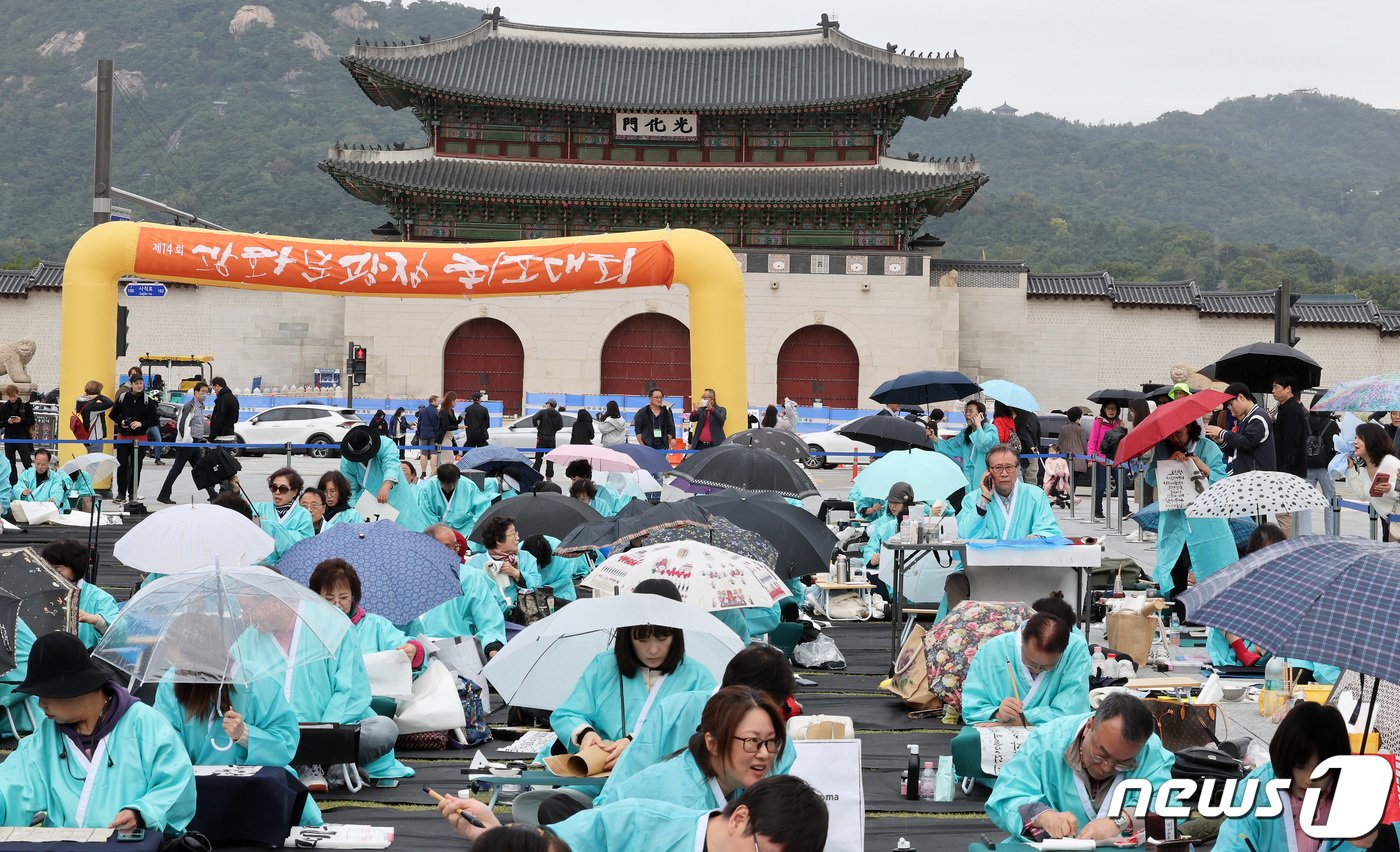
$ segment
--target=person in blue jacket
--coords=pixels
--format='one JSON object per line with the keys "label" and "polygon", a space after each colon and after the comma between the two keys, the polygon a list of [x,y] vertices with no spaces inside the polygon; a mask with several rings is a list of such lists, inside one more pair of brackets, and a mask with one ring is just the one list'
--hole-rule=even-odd
{"label": "person in blue jacket", "polygon": [[974,484],[972,492],[967,495],[957,516],[960,537],[966,540],[1009,540],[1042,537],[1057,537],[1063,534],[1044,491],[1035,485],[1021,482],[1018,456],[1011,448],[1003,444],[995,447],[986,454],[986,472]]}
{"label": "person in blue jacket", "polygon": [[[804,781],[789,774],[764,778],[717,812],[692,810],[672,803],[645,799],[631,799],[588,810],[543,830],[565,844],[566,849],[617,852],[757,852],[780,849],[784,852],[821,852],[826,847],[829,818],[825,798]],[[474,843],[491,833],[518,830],[503,826],[484,802],[447,796],[438,808],[456,834]],[[482,827],[472,824],[460,814],[467,811]],[[559,846],[542,847],[556,852]]]}
{"label": "person in blue jacket", "polygon": [[485,552],[474,554],[466,563],[461,572],[464,594],[467,590],[469,571],[484,573],[498,589],[497,601],[505,613],[515,607],[519,591],[523,589],[535,589],[543,584],[534,555],[520,548],[520,538],[513,518],[502,515],[496,515],[487,519],[483,525],[480,536]]}
{"label": "person in blue jacket", "polygon": [[[666,757],[687,747],[691,735],[699,728],[704,707],[716,690],[698,690],[671,695],[654,703],[646,724],[616,762],[603,789],[605,795],[617,785]],[[727,665],[721,681],[721,687],[746,686],[762,692],[784,711],[785,719],[800,712],[793,699],[795,680],[792,665],[783,652],[768,644],[754,644],[746,647],[734,656]],[[796,748],[789,748],[776,758],[774,773],[788,773],[795,758]]]}
{"label": "person in blue jacket", "polygon": [[408,529],[421,532],[428,526],[420,510],[413,486],[401,480],[402,473],[398,457],[398,447],[388,438],[380,435],[366,425],[358,425],[350,429],[340,443],[341,460],[339,469],[350,485],[349,506],[355,507],[364,491],[373,494],[380,504],[388,504],[399,512],[395,522]]}
{"label": "person in blue jacket", "polygon": [[[1228,518],[1189,518],[1183,508],[1160,511],[1156,562],[1152,579],[1168,592],[1167,597],[1174,602],[1187,589],[1191,574],[1199,582],[1237,560],[1238,552]],[[1194,421],[1175,432],[1157,446],[1155,460],[1189,463],[1195,488],[1202,490],[1225,478],[1227,474],[1224,458],[1217,444],[1201,436],[1201,425]],[[1155,464],[1146,471],[1146,483],[1154,488],[1158,485]],[[1174,603],[1179,615],[1184,614],[1180,603]]]}
{"label": "person in blue jacket", "polygon": [[[1255,781],[1254,804],[1261,808],[1267,801],[1266,784],[1276,779],[1290,781],[1288,788],[1280,797],[1285,807],[1282,815],[1262,818],[1253,813],[1227,819],[1222,823],[1213,849],[1217,852],[1263,852],[1267,850],[1317,850],[1321,852],[1368,849],[1377,841],[1377,830],[1350,841],[1312,839],[1299,830],[1298,817],[1302,810],[1305,794],[1311,789],[1321,790],[1314,820],[1315,824],[1325,823],[1337,794],[1338,773],[1333,772],[1315,780],[1310,777],[1318,764],[1331,757],[1351,754],[1351,745],[1344,719],[1336,707],[1310,702],[1298,702],[1280,723],[1269,744],[1270,761],[1255,768],[1244,781]],[[1246,788],[1238,786],[1234,805],[1243,805]]]}
{"label": "person in blue jacket", "polygon": [[553,551],[560,545],[560,540],[552,536],[536,535],[528,538],[520,544],[519,550],[530,554],[535,561],[540,579],[540,584],[551,588],[556,601],[565,603],[577,599],[577,592],[573,579],[579,572],[580,564],[587,566],[587,559],[583,556],[563,557]]}
{"label": "person in blue jacket", "polygon": [[637,798],[661,800],[700,810],[718,810],[747,788],[775,772],[777,758],[789,750],[782,711],[767,695],[749,687],[732,686],[720,689],[704,706],[699,727],[690,738],[686,749],[646,768],[599,795],[594,802],[600,806],[615,801]]}
{"label": "person in blue jacket", "polygon": [[[244,685],[197,680],[199,673],[180,667],[191,662],[181,657],[181,649],[197,646],[220,627],[205,613],[182,613],[174,618],[165,634],[171,645],[172,668],[161,677],[153,705],[178,734],[193,765],[281,766],[292,772],[290,765],[301,738],[297,718],[274,680],[263,679]],[[301,817],[300,825],[317,826],[324,824],[318,807],[308,795]]]}
{"label": "person in blue jacket", "polygon": [[90,649],[96,646],[118,614],[119,608],[115,600],[108,592],[83,579],[90,563],[90,552],[87,546],[72,539],[61,539],[48,544],[41,553],[42,558],[57,570],[67,579],[79,588],[78,638]]}
{"label": "person in blue jacket", "polygon": [[275,544],[273,552],[262,561],[272,567],[282,555],[295,544],[314,535],[311,515],[297,502],[305,482],[300,474],[292,468],[283,467],[274,471],[268,478],[268,486],[272,499],[255,503],[251,506],[255,520],[267,534],[273,538]]}
{"label": "person in blue jacket", "polygon": [[[1016,838],[1033,825],[1053,838],[1075,838],[1110,841],[1132,832],[1131,816],[1108,817],[1108,811],[1116,785],[1127,779],[1145,779],[1155,790],[1172,778],[1173,755],[1164,749],[1154,730],[1157,723],[1144,701],[1122,692],[1108,695],[1094,714],[1067,715],[1035,728],[1010,762],[1003,766],[985,809],[989,818],[1000,828]],[[1137,791],[1129,791],[1124,804],[1135,805]]]}
{"label": "person in blue jacket", "polygon": [[996,427],[987,420],[985,403],[974,400],[966,403],[965,408],[966,425],[964,429],[952,437],[935,442],[935,451],[942,453],[961,465],[968,482],[975,487],[985,472],[987,453],[1001,442]]}
{"label": "person in blue jacket", "polygon": [[20,473],[18,479],[12,487],[12,500],[21,500],[37,502],[52,502],[62,511],[66,511],[70,508],[69,495],[72,489],[72,481],[68,476],[52,464],[52,453],[43,447],[35,450],[33,457],[33,464]]}
{"label": "person in blue jacket", "polygon": [[[234,658],[244,679],[276,678],[300,723],[360,724],[360,739],[356,760],[375,787],[392,787],[415,773],[394,758],[393,747],[399,731],[393,720],[372,711],[369,680],[358,644],[347,631],[327,657],[328,646],[318,637],[338,635],[345,613],[322,601],[299,602],[296,615],[279,601],[254,600],[246,602],[254,626],[235,641]],[[297,767],[301,779],[313,793],[328,790],[328,778],[319,766]],[[331,780],[339,780],[340,767],[335,767]]]}
{"label": "person in blue jacket", "polygon": [[430,524],[442,523],[465,535],[470,535],[479,517],[491,504],[490,498],[469,478],[462,476],[461,470],[454,464],[443,464],[438,466],[435,476],[422,478],[415,486],[420,510],[425,521]]}
{"label": "person in blue jacket", "polygon": [[139,702],[91,659],[81,641],[71,634],[56,632],[39,637],[32,646],[26,679],[17,689],[36,697],[44,715],[34,733],[22,739],[0,766],[0,825],[28,827],[43,813],[41,825],[62,828],[105,828],[175,834],[184,830],[195,814],[196,790],[192,765],[176,733],[157,711]]}
{"label": "person in blue jacket", "polygon": [[354,510],[350,509],[337,513],[333,518],[327,516],[327,496],[320,488],[307,488],[300,494],[299,504],[310,515],[313,534],[318,535],[340,525],[363,522],[363,518]]}
{"label": "person in blue jacket", "polygon": [[[487,657],[494,657],[506,641],[504,613],[499,603],[500,589],[482,570],[462,565],[459,570],[463,593],[434,607],[410,622],[406,629],[407,634],[444,638],[463,636],[474,636],[479,640]],[[464,538],[445,524],[436,524],[424,531],[460,557],[465,551]]]}

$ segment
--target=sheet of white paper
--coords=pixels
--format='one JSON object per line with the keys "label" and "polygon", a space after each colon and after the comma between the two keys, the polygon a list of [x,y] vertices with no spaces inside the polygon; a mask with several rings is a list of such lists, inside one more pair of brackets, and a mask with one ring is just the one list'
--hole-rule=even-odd
{"label": "sheet of white paper", "polygon": [[195,765],[193,769],[195,776],[200,777],[210,776],[225,777],[252,777],[263,767],[255,765]]}
{"label": "sheet of white paper", "polygon": [[378,520],[396,520],[399,514],[398,510],[386,503],[379,503],[375,494],[365,490],[356,502],[354,507],[369,523]]}
{"label": "sheet of white paper", "polygon": [[23,827],[0,828],[0,842],[16,842],[47,843],[67,842],[88,843],[106,843],[112,834],[112,829],[108,828],[87,829],[77,828]]}
{"label": "sheet of white paper", "polygon": [[489,766],[489,762],[482,752],[478,750],[469,765],[469,769],[476,770],[487,769]]}
{"label": "sheet of white paper", "polygon": [[394,828],[363,825],[341,824],[328,823],[319,827],[301,827],[295,828],[284,843],[284,848],[351,849],[378,849],[387,848],[392,844],[394,837]]}
{"label": "sheet of white paper", "polygon": [[364,655],[364,661],[370,684],[370,695],[399,699],[412,697],[412,664],[403,652],[396,649]]}
{"label": "sheet of white paper", "polygon": [[502,748],[503,752],[530,754],[536,754],[542,749],[552,746],[557,739],[556,735],[550,731],[529,731],[514,742]]}
{"label": "sheet of white paper", "polygon": [[491,713],[490,692],[487,682],[482,673],[485,663],[478,642],[470,637],[432,638],[420,635],[416,637],[430,653],[434,653],[448,668],[460,676],[470,681],[481,689],[481,699],[484,713]]}
{"label": "sheet of white paper", "polygon": [[[77,527],[89,527],[92,522],[92,514],[78,510],[74,510],[66,514],[59,515],[53,522],[59,525]],[[98,514],[98,526],[122,525],[121,516],[115,513],[103,512]]]}
{"label": "sheet of white paper", "polygon": [[984,774],[995,776],[999,775],[1000,770],[1015,754],[1028,738],[1030,733],[1030,728],[1011,726],[991,726],[976,728],[981,742],[981,768]]}

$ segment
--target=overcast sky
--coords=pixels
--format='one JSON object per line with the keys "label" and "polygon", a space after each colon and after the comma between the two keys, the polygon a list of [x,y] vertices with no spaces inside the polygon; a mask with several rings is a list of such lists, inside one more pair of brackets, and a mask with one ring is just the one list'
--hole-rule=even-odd
{"label": "overcast sky", "polygon": [[520,23],[648,31],[699,32],[796,29],[814,25],[823,11],[835,14],[845,34],[879,46],[891,41],[908,50],[939,52],[957,50],[974,73],[958,103],[986,109],[1006,101],[1025,112],[1037,111],[1089,122],[1144,122],[1172,109],[1202,112],[1225,98],[1313,88],[1388,108],[1400,108],[1400,52],[1394,44],[1400,29],[1400,3],[1395,0],[974,0],[712,0],[680,2],[632,0],[473,0],[473,6],[501,4],[503,14]]}

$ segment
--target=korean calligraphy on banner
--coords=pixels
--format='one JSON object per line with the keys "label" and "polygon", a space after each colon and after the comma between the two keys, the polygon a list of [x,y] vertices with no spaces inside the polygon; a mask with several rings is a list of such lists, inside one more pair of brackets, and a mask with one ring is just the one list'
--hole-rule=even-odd
{"label": "korean calligraphy on banner", "polygon": [[688,140],[693,141],[698,140],[698,114],[652,113],[615,113],[614,138],[621,139]]}
{"label": "korean calligraphy on banner", "polygon": [[614,289],[671,283],[675,265],[670,248],[665,242],[585,242],[494,247],[408,243],[340,243],[217,231],[197,231],[141,226],[134,273],[149,278],[237,284],[268,288],[359,295],[412,296],[499,296]]}

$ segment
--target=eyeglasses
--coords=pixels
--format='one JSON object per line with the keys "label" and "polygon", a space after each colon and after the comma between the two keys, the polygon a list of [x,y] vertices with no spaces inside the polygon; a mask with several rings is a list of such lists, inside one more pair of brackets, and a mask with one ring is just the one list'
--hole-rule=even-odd
{"label": "eyeglasses", "polygon": [[294,490],[291,486],[283,484],[276,484],[268,486],[271,493],[280,494],[290,493]]}
{"label": "eyeglasses", "polygon": [[1029,672],[1036,675],[1048,672],[1053,671],[1057,663],[1053,663],[1049,665],[1041,665],[1023,657],[1024,664]]}
{"label": "eyeglasses", "polygon": [[777,741],[775,737],[764,738],[750,737],[736,737],[733,738],[740,743],[745,753],[752,754],[757,754],[761,747],[767,750],[770,755],[776,753]]}
{"label": "eyeglasses", "polygon": [[1018,465],[1012,464],[1007,464],[1005,465],[996,465],[987,467],[993,472],[1000,473],[1012,472],[1017,469]]}
{"label": "eyeglasses", "polygon": [[1086,765],[1091,764],[1099,766],[1109,766],[1116,773],[1128,772],[1137,768],[1139,761],[1135,758],[1121,763],[1115,762],[1111,755],[1103,755],[1097,754],[1097,746],[1089,746],[1089,739],[1087,735],[1081,746],[1081,759]]}

